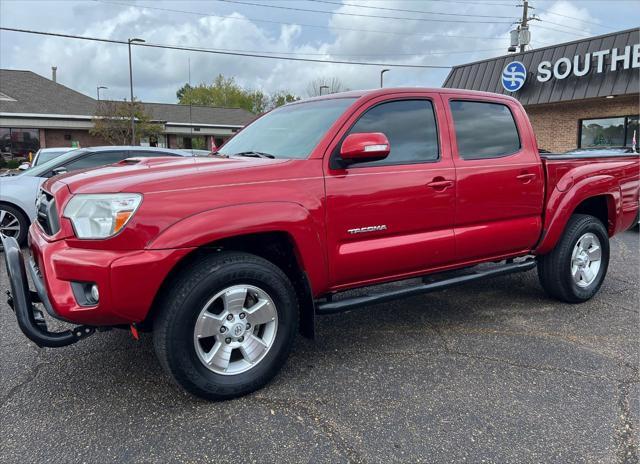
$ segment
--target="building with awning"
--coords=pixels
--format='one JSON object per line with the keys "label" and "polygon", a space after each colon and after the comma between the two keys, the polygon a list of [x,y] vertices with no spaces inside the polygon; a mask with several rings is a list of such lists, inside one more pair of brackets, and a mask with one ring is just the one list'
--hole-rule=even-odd
{"label": "building with awning", "polygon": [[557,152],[580,148],[631,146],[634,133],[638,139],[638,117],[640,110],[640,29],[636,28],[598,36],[461,65],[454,67],[444,82],[444,87],[495,92],[513,96],[523,104],[531,120],[541,149]]}
{"label": "building with awning", "polygon": [[[0,153],[24,156],[46,147],[98,146],[105,145],[105,141],[91,135],[89,131],[92,127],[98,101],[57,82],[30,71],[0,69]],[[141,144],[172,148],[210,148],[212,143],[219,146],[257,116],[245,109],[142,102],[145,111],[155,123],[162,125],[163,131],[157,140],[140,140]]]}

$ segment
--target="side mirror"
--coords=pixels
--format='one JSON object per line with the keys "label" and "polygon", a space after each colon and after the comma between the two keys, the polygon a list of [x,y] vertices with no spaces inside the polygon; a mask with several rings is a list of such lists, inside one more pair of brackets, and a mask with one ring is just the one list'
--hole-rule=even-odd
{"label": "side mirror", "polygon": [[52,174],[53,176],[67,173],[67,169],[63,166],[53,169]]}
{"label": "side mirror", "polygon": [[386,136],[382,133],[358,133],[351,134],[345,138],[341,146],[340,152],[340,156],[345,163],[352,163],[374,161],[386,158],[390,152],[390,145]]}

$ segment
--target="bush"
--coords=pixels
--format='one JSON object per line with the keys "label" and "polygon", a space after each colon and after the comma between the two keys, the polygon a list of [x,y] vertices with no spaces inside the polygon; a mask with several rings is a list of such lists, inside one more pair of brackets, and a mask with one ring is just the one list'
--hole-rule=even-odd
{"label": "bush", "polygon": [[6,162],[6,168],[11,169],[16,169],[20,166],[21,162],[18,160],[13,159]]}
{"label": "bush", "polygon": [[5,168],[7,164],[6,160],[1,156],[0,157],[0,168]]}

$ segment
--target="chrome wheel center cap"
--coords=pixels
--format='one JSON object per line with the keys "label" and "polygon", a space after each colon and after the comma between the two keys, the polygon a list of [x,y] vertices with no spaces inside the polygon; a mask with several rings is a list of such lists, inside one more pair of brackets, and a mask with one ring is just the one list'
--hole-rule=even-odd
{"label": "chrome wheel center cap", "polygon": [[236,338],[240,337],[244,335],[246,329],[246,325],[243,323],[236,323],[231,327],[230,332],[231,335]]}

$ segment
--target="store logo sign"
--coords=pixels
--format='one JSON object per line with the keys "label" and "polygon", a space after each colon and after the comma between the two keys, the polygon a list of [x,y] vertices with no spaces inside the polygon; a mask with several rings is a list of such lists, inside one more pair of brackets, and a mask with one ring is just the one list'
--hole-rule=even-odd
{"label": "store logo sign", "polygon": [[511,92],[515,92],[521,89],[526,81],[527,73],[525,66],[520,61],[514,61],[507,64],[503,70],[502,75],[502,84],[505,90]]}
{"label": "store logo sign", "polygon": [[550,61],[543,61],[539,63],[537,70],[537,80],[542,83],[549,81],[552,77],[559,80],[565,79],[571,75],[578,77],[582,77],[594,72],[599,74],[607,71],[614,72],[621,70],[627,70],[633,68],[640,68],[640,44],[636,44],[632,46],[628,45],[622,49],[618,48],[608,49],[593,52],[582,55],[576,55],[572,57],[562,57],[558,59],[553,63]]}

